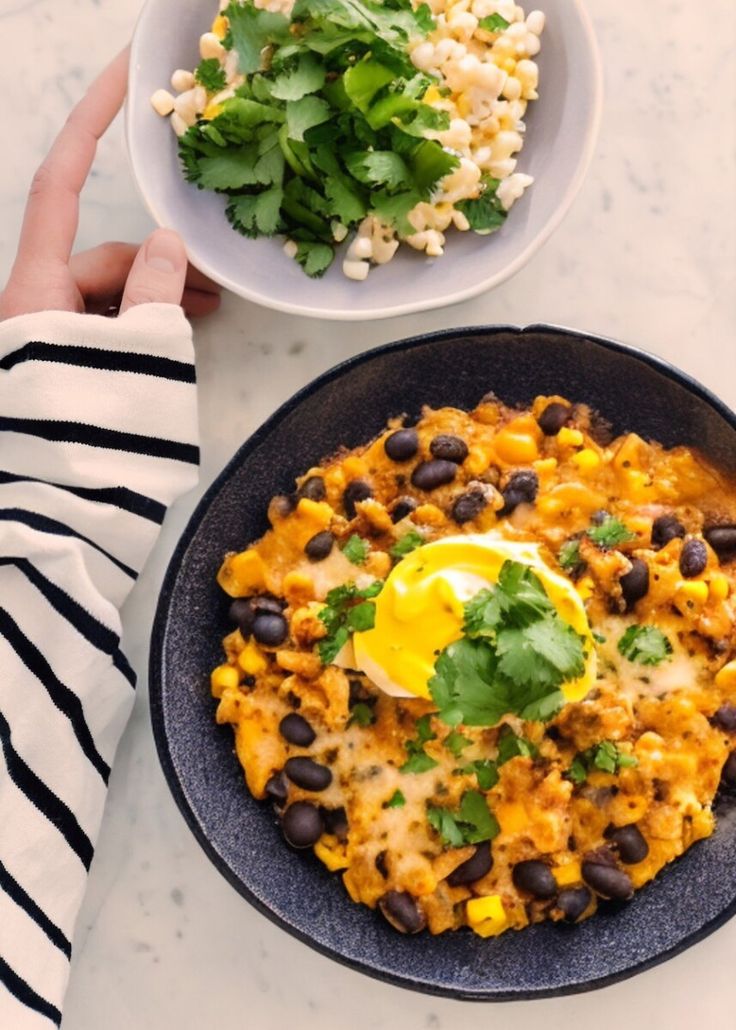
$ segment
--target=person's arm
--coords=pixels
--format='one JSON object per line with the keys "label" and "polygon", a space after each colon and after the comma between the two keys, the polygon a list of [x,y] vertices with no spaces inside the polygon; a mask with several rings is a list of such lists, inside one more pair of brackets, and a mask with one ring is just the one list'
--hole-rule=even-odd
{"label": "person's arm", "polygon": [[[154,543],[168,504],[196,483],[198,460],[195,379],[191,330],[179,305],[187,276],[186,254],[177,235],[159,230],[139,250],[115,244],[106,261],[70,255],[77,223],[77,202],[99,138],[118,109],[124,93],[127,55],[122,55],[96,83],[65,126],[30,193],[17,261],[0,302],[0,469],[0,1027],[28,1030],[59,1024],[68,974],[72,935],[94,849],[116,746],[133,703],[135,677],[120,647],[120,608]],[[200,311],[215,306],[205,279],[196,276],[188,305]],[[117,302],[121,312],[118,319],[79,313],[86,307]]]}

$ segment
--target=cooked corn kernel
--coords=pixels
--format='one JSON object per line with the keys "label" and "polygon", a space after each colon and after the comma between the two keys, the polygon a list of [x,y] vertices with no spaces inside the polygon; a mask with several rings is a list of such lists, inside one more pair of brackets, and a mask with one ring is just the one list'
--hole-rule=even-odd
{"label": "cooked corn kernel", "polygon": [[721,668],[715,677],[715,684],[721,689],[731,690],[736,689],[736,660],[732,660]]}
{"label": "cooked corn kernel", "polygon": [[558,886],[566,886],[580,882],[581,878],[581,866],[579,861],[571,861],[560,866],[553,868],[553,874]]}
{"label": "cooked corn kernel", "polygon": [[708,598],[708,584],[703,581],[680,581],[676,587],[675,604],[681,611],[684,607],[685,610],[695,607],[702,607],[706,602]]}
{"label": "cooked corn kernel", "polygon": [[221,114],[223,109],[223,105],[211,102],[206,107],[202,115],[202,120],[213,120]]}
{"label": "cooked corn kernel", "polygon": [[238,671],[233,665],[223,664],[214,669],[211,674],[211,690],[213,697],[220,698],[224,690],[229,687],[237,687],[240,679]]}
{"label": "cooked corn kernel", "polygon": [[729,580],[723,573],[716,573],[711,576],[709,586],[709,595],[711,599],[722,601],[728,598],[730,590]]}
{"label": "cooked corn kernel", "polygon": [[224,38],[227,32],[229,24],[227,17],[219,14],[214,19],[211,28],[211,32],[221,40]]}
{"label": "cooked corn kernel", "polygon": [[260,556],[252,547],[244,551],[227,558],[218,573],[217,579],[219,584],[226,593],[233,597],[241,597],[265,589],[265,566]]}
{"label": "cooked corn kernel", "polygon": [[248,641],[238,657],[238,663],[241,669],[248,675],[256,675],[263,672],[267,667],[267,662],[261,650],[254,640]]}
{"label": "cooked corn kernel", "polygon": [[596,470],[602,461],[597,452],[590,448],[585,448],[572,456],[572,461],[577,465],[581,472],[588,472]]}
{"label": "cooked corn kernel", "polygon": [[516,833],[523,829],[528,823],[528,819],[526,811],[523,805],[519,803],[501,803],[496,806],[494,811],[503,832],[510,834]]}
{"label": "cooked corn kernel", "polygon": [[314,852],[317,858],[332,872],[348,868],[349,864],[346,845],[339,843],[336,837],[329,835],[324,835],[314,846]]}
{"label": "cooked corn kernel", "polygon": [[536,440],[530,434],[515,432],[511,429],[504,429],[499,432],[495,442],[496,452],[501,459],[510,464],[529,464],[538,458],[538,449]]}
{"label": "cooked corn kernel", "polygon": [[495,936],[503,932],[509,924],[500,895],[491,895],[486,897],[472,899],[467,902],[466,911],[468,922],[474,932],[483,937]]}
{"label": "cooked corn kernel", "polygon": [[584,436],[580,430],[563,426],[559,431],[557,435],[557,440],[561,447],[578,447],[583,445],[584,441]]}

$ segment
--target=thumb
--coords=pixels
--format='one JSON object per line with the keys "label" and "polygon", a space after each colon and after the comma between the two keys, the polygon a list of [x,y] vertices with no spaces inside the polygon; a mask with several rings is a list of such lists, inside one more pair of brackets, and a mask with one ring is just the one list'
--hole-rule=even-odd
{"label": "thumb", "polygon": [[133,306],[152,302],[181,304],[187,268],[187,256],[182,240],[176,232],[159,228],[146,239],[135,257],[127,279],[120,308],[121,314]]}

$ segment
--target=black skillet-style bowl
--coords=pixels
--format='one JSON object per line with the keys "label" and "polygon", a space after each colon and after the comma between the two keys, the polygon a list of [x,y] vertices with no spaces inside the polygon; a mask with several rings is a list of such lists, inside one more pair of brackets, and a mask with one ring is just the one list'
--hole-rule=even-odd
{"label": "black skillet-style bowl", "polygon": [[736,474],[736,414],[692,379],[653,356],[607,340],[557,328],[534,326],[525,329],[497,327],[456,330],[407,339],[357,356],[322,375],[287,402],[242,446],[199,503],[168,567],[155,619],[150,666],[151,711],[156,742],[169,787],[191,830],[218,869],[251,904],[286,931],[327,956],[381,980],[412,989],[459,998],[492,1001],[560,995],[604,986],[655,965],[708,935],[736,912],[736,801],[720,800],[718,826],[712,838],[697,844],[624,905],[602,905],[596,916],[575,927],[547,923],[485,940],[465,929],[435,937],[425,932],[414,937],[399,935],[375,912],[351,902],[337,875],[328,873],[310,852],[296,852],[285,845],[271,807],[250,797],[233,750],[231,727],[216,727],[208,673],[220,661],[222,636],[227,632],[226,601],[214,578],[225,552],[240,549],[265,531],[267,504],[273,495],[291,491],[295,477],[343,444],[352,447],[367,441],[395,414],[418,415],[423,404],[471,408],[490,390],[507,403],[528,402],[539,394],[560,394],[596,408],[618,432],[633,431],[668,445],[696,445],[724,469]]}

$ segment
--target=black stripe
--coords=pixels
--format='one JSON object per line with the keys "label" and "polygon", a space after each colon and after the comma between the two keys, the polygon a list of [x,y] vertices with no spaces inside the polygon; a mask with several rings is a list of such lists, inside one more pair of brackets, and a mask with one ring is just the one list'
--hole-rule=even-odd
{"label": "black stripe", "polygon": [[29,917],[46,935],[49,939],[69,960],[72,950],[70,942],[60,928],[50,920],[46,914],[15,879],[0,861],[0,887]]}
{"label": "black stripe", "polygon": [[74,814],[60,798],[50,790],[17,753],[12,743],[10,725],[0,711],[0,739],[9,775],[16,786],[26,797],[60,832],[82,863],[85,869],[89,870],[93,854],[93,847],[89,838],[79,824]]}
{"label": "black stripe", "polygon": [[57,483],[28,476],[23,476],[0,470],[0,485],[16,483],[34,483],[65,491],[83,499],[103,504],[109,504],[160,525],[163,521],[167,507],[154,499],[121,486],[104,488],[86,488]]}
{"label": "black stripe", "polygon": [[64,537],[77,539],[89,545],[133,580],[137,579],[137,572],[112,555],[106,550],[87,537],[55,519],[38,513],[18,508],[0,508],[0,521],[21,523],[37,531]]}
{"label": "black stripe", "polygon": [[41,573],[27,558],[0,558],[0,565],[11,565],[17,568],[45,598],[52,607],[82,636],[94,647],[110,657],[113,664],[129,682],[133,688],[136,683],[136,675],[119,647],[119,636],[94,617],[69,595]]}
{"label": "black stripe", "polygon": [[4,416],[0,416],[0,431],[16,432],[39,437],[49,441],[75,443],[96,447],[142,454],[152,457],[159,457],[196,465],[199,461],[199,448],[195,445],[105,428],[77,422],[53,420],[28,419]]}
{"label": "black stripe", "polygon": [[98,752],[86,722],[82,705],[76,694],[57,678],[48,662],[38,649],[25,635],[17,624],[5,609],[0,608],[0,635],[4,636],[21,661],[36,678],[43,684],[55,706],[69,719],[74,733],[84,754],[100,775],[104,783],[108,783],[110,768]]}
{"label": "black stripe", "polygon": [[21,1003],[51,1020],[57,1027],[61,1024],[61,1012],[55,1007],[35,992],[24,979],[14,972],[4,959],[0,955],[0,982],[4,983],[7,988]]}
{"label": "black stripe", "polygon": [[8,371],[18,364],[28,361],[52,362],[110,371],[143,374],[185,383],[195,383],[195,369],[191,363],[176,360],[171,358],[133,352],[117,352],[94,347],[52,344],[38,341],[32,341],[0,359],[0,369]]}

